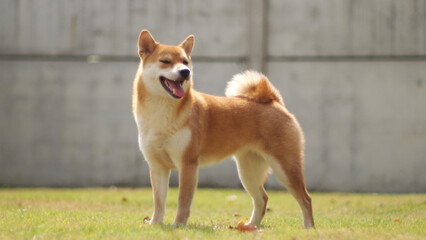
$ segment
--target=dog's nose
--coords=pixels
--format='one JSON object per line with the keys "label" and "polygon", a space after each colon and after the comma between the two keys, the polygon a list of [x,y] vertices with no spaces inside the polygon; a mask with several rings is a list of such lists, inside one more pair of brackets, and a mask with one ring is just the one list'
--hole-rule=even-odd
{"label": "dog's nose", "polygon": [[184,78],[187,78],[189,76],[190,72],[190,70],[188,69],[183,69],[179,71],[180,75]]}

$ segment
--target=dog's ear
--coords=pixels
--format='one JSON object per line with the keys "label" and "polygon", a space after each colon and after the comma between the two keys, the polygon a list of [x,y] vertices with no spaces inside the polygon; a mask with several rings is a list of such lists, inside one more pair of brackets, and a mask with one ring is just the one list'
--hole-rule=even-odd
{"label": "dog's ear", "polygon": [[143,29],[140,34],[139,36],[138,45],[138,53],[141,59],[143,59],[154,51],[155,48],[158,44],[147,29]]}
{"label": "dog's ear", "polygon": [[179,46],[184,49],[185,53],[186,51],[187,56],[190,56],[191,53],[194,45],[194,37],[193,35],[189,35]]}

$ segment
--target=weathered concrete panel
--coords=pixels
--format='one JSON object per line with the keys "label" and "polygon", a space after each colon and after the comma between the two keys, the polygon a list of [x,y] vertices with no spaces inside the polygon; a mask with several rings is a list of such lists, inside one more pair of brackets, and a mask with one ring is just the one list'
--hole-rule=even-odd
{"label": "weathered concrete panel", "polygon": [[345,0],[306,1],[280,0],[271,0],[269,4],[269,38],[268,55],[273,56],[314,56],[343,55],[426,55],[426,1],[408,0],[403,1],[395,0],[363,0],[359,1]]}
{"label": "weathered concrete panel", "polygon": [[168,1],[146,0],[139,1],[125,0],[121,1],[109,0],[93,0],[89,1],[81,0],[72,1],[62,0],[43,0],[37,1],[15,0],[5,0],[0,2],[0,53],[7,54],[77,54],[124,55],[135,55],[137,47],[137,37],[142,28],[149,29],[157,40],[166,44],[178,44],[190,34],[195,34],[196,39],[194,55],[209,56],[247,56],[248,44],[246,40],[248,25],[247,7],[243,0],[236,0],[194,1],[190,0]]}
{"label": "weathered concrete panel", "polygon": [[[131,115],[130,102],[131,84],[137,63],[106,63],[90,64],[75,62],[0,62],[0,171],[0,184],[39,186],[86,186],[120,184],[149,186],[148,168],[138,150],[136,139],[136,129]],[[426,128],[426,112],[424,105],[426,98],[424,62],[410,62],[406,63],[388,62],[324,63],[269,63],[270,78],[282,93],[287,106],[299,119],[305,131],[307,141],[306,160],[306,176],[308,188],[319,190],[397,192],[426,191],[423,170],[426,166]],[[195,63],[195,87],[204,92],[221,95],[229,78],[244,68],[244,65],[224,63]],[[200,186],[240,186],[235,164],[229,160],[220,165],[205,168],[200,171]],[[273,177],[267,185],[271,187],[281,187]],[[177,175],[173,173],[171,179],[172,185],[177,186]]]}
{"label": "weathered concrete panel", "polygon": [[270,78],[281,91],[287,106],[300,121],[305,132],[307,145],[305,169],[308,186],[317,190],[396,192],[426,191],[426,176],[424,172],[426,165],[426,78],[425,62],[352,62],[290,63],[269,63]]}
{"label": "weathered concrete panel", "polygon": [[2,132],[0,140],[2,148],[0,152],[1,164],[0,183],[16,185],[80,186],[99,184],[104,185],[115,183],[126,184],[141,180],[139,170],[134,166],[140,166],[142,161],[137,155],[136,128],[131,116],[131,81],[138,63],[114,63],[92,64],[73,62],[0,62],[1,120]]}
{"label": "weathered concrete panel", "polygon": [[[138,149],[136,128],[131,111],[131,94],[132,82],[137,66],[137,62],[115,62],[91,64],[79,62],[0,62],[0,184],[32,186],[89,186],[118,184],[123,185],[149,185],[148,168]],[[222,96],[226,81],[235,73],[244,67],[238,64],[204,63],[195,63],[197,83],[203,84],[198,88],[207,92],[220,94],[217,86],[223,85]],[[219,167],[206,168],[200,172],[200,185],[239,186],[235,163],[226,162]],[[177,178],[172,176],[172,184],[177,185]]]}
{"label": "weathered concrete panel", "polygon": [[[347,56],[350,61],[352,56],[368,57],[373,56],[426,56],[426,2],[415,0],[342,0],[309,1],[273,0],[266,1],[269,13],[266,24],[258,17],[265,13],[241,0],[195,1],[191,0],[165,1],[146,0],[136,1],[93,0],[89,1],[43,0],[34,1],[18,0],[2,0],[0,4],[0,56],[4,60],[7,54],[20,55],[25,59],[34,61],[0,61],[0,184],[36,186],[91,186],[116,184],[149,186],[148,168],[137,148],[136,128],[130,110],[131,83],[137,67],[137,62],[108,62],[87,64],[82,56],[78,61],[62,61],[73,55],[136,56],[136,41],[141,28],[149,28],[158,41],[167,44],[177,44],[192,32],[196,38],[194,56],[207,57],[207,62],[195,62],[195,88],[208,93],[223,95],[226,82],[236,73],[248,66],[240,60],[246,57],[250,63],[265,48],[275,62],[266,63],[271,79],[281,91],[288,107],[300,120],[307,137],[306,177],[309,188],[317,190],[397,192],[426,191],[426,175],[421,172],[426,166],[426,117],[425,62],[382,62],[310,62],[305,58],[298,59],[306,62],[292,62],[291,56]],[[235,165],[231,160],[200,170],[200,186],[240,186]],[[31,55],[52,55],[51,59],[59,62],[44,61]],[[266,37],[249,38],[249,33],[264,32]],[[278,188],[277,179],[272,178],[266,185]],[[172,172],[171,184],[177,186],[177,174]],[[257,12],[254,19],[249,10]],[[257,66],[262,66],[262,59],[257,62]],[[284,57],[286,62],[278,62]]]}

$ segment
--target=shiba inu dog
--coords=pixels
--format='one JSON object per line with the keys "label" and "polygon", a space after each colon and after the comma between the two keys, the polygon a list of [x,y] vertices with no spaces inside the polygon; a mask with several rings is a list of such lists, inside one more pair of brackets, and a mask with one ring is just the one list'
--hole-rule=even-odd
{"label": "shiba inu dog", "polygon": [[302,209],[305,228],[314,227],[311,200],[306,188],[303,174],[304,138],[302,130],[296,119],[286,108],[279,92],[263,74],[253,71],[248,71],[235,75],[228,84],[225,97],[214,96],[198,92],[193,89],[193,67],[190,56],[194,45],[194,38],[191,34],[183,42],[176,46],[170,46],[157,43],[148,30],[141,30],[138,43],[138,53],[141,60],[134,82],[133,91],[133,111],[138,130],[140,148],[150,168],[150,178],[153,192],[154,210],[150,223],[154,224],[163,222],[170,173],[170,169],[177,169],[179,174],[179,186],[178,207],[174,225],[185,225],[189,217],[191,204],[197,184],[199,166],[220,161],[229,156],[234,156],[242,184],[251,197],[254,205],[250,220],[244,224],[248,228],[253,228],[263,220],[268,199],[264,186],[264,181],[270,168],[297,201]]}

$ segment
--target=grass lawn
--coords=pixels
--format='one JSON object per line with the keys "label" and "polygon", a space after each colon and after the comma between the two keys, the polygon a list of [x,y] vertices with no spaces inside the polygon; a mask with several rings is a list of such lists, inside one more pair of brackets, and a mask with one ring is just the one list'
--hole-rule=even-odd
{"label": "grass lawn", "polygon": [[188,226],[177,228],[170,226],[176,213],[177,199],[177,189],[171,189],[169,193],[166,216],[164,225],[151,226],[143,222],[144,217],[152,215],[152,198],[150,189],[18,189],[0,188],[0,239],[426,239],[426,194],[407,194],[401,195],[312,193],[316,230],[303,230],[301,212],[295,200],[285,191],[269,191],[269,208],[259,232],[240,232],[229,227],[235,227],[240,220],[250,216],[252,207],[249,195],[242,190],[197,189]]}

